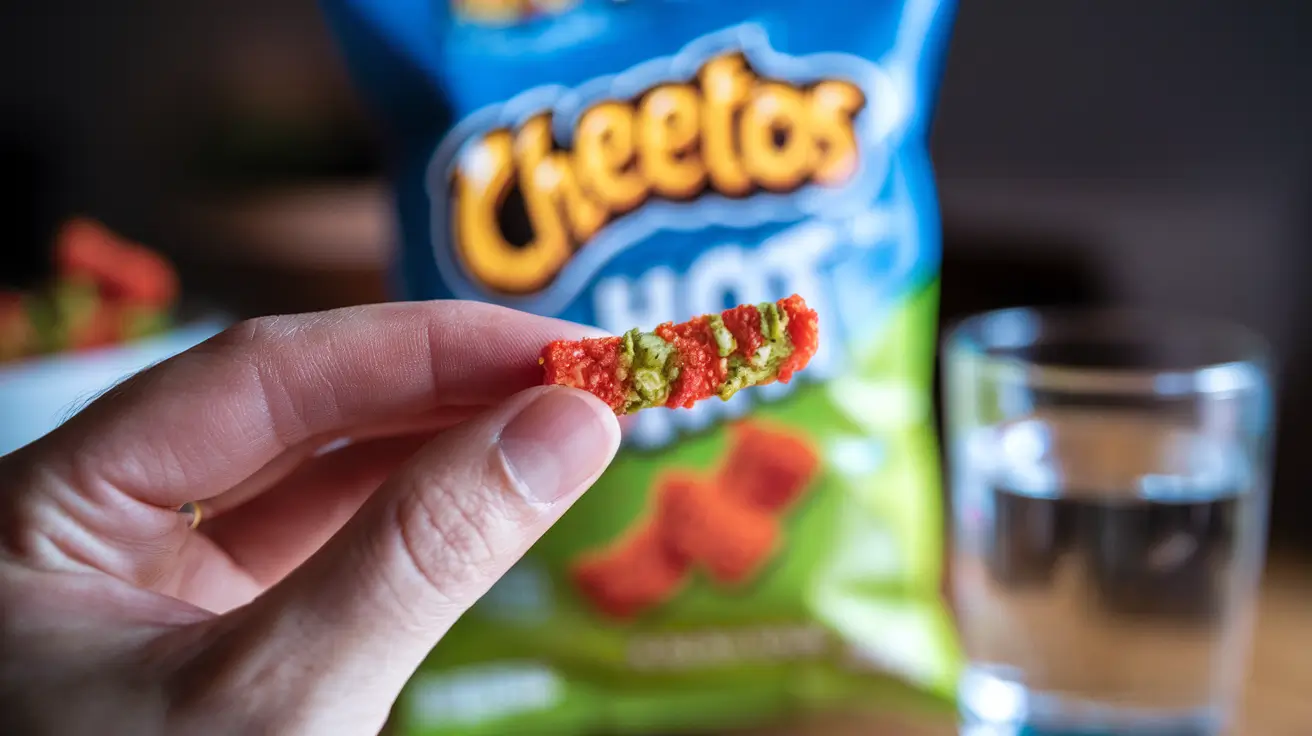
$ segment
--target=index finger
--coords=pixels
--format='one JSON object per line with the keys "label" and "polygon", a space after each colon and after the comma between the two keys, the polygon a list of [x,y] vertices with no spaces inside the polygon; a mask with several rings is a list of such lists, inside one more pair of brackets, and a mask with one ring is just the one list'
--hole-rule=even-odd
{"label": "index finger", "polygon": [[314,314],[263,318],[244,323],[125,382],[25,452],[27,465],[37,463],[93,497],[113,492],[162,508],[213,497],[245,479],[290,447],[321,434],[349,431],[350,427],[419,414],[445,406],[488,406],[541,381],[537,358],[543,345],[554,339],[583,337],[589,330],[578,325],[478,303],[447,301],[366,306]]}

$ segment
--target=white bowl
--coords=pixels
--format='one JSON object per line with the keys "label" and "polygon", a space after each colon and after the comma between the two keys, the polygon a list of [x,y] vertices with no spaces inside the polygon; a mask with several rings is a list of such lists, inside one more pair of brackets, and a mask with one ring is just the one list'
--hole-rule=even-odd
{"label": "white bowl", "polygon": [[122,345],[87,351],[43,357],[0,366],[0,456],[9,453],[39,438],[61,424],[84,405],[121,381],[143,369],[188,349],[221,331],[226,324],[220,320],[206,320],[191,323],[159,335]]}

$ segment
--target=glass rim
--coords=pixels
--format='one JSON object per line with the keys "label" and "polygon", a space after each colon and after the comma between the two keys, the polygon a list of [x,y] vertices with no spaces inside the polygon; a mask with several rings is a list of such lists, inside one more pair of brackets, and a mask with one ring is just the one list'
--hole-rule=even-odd
{"label": "glass rim", "polygon": [[[1056,391],[1132,395],[1174,395],[1239,393],[1267,387],[1271,348],[1266,338],[1236,321],[1170,311],[1107,307],[1016,307],[979,312],[958,321],[945,332],[941,350],[945,364],[966,360],[987,363],[993,378]],[[1004,353],[1038,347],[1056,337],[1059,344],[1063,335],[1068,342],[1094,348],[1104,344],[1108,349],[1132,339],[1154,347],[1166,341],[1206,341],[1219,357],[1186,361],[1173,365],[1144,364],[1127,366],[1092,365],[1008,355]]]}

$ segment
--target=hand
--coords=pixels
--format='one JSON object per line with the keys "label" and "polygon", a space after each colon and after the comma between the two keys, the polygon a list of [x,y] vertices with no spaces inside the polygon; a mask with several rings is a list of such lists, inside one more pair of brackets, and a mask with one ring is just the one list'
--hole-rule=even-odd
{"label": "hand", "polygon": [[[579,326],[478,304],[444,302],[379,306],[248,322],[123,383],[50,435],[0,460],[0,733],[366,734],[378,732],[403,684],[455,620],[491,586],[603,471],[619,444],[619,425],[604,403],[581,391],[538,386],[537,352],[549,339],[584,337]],[[200,500],[201,522],[196,530],[178,507]]]}

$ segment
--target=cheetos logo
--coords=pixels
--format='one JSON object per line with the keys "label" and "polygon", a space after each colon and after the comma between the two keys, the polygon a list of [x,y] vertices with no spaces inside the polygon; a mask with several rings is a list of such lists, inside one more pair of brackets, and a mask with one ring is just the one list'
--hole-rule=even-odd
{"label": "cheetos logo", "polygon": [[[654,70],[652,62],[617,77],[573,89],[537,89],[487,113],[498,121],[454,134],[458,148],[438,157],[445,169],[431,173],[430,188],[438,214],[434,238],[468,279],[484,293],[522,298],[539,293],[619,225],[658,203],[685,210],[665,209],[659,224],[639,229],[609,246],[610,255],[655,230],[712,224],[725,216],[742,226],[745,206],[764,195],[787,196],[807,188],[832,192],[847,187],[857,175],[864,156],[861,123],[871,104],[871,63],[843,55],[823,54],[831,70],[770,51],[765,60],[785,58],[791,63],[759,64],[741,32],[703,43],[712,49],[687,51]],[[847,68],[867,72],[864,79],[829,73]],[[637,88],[633,81],[644,76],[658,78]]]}

